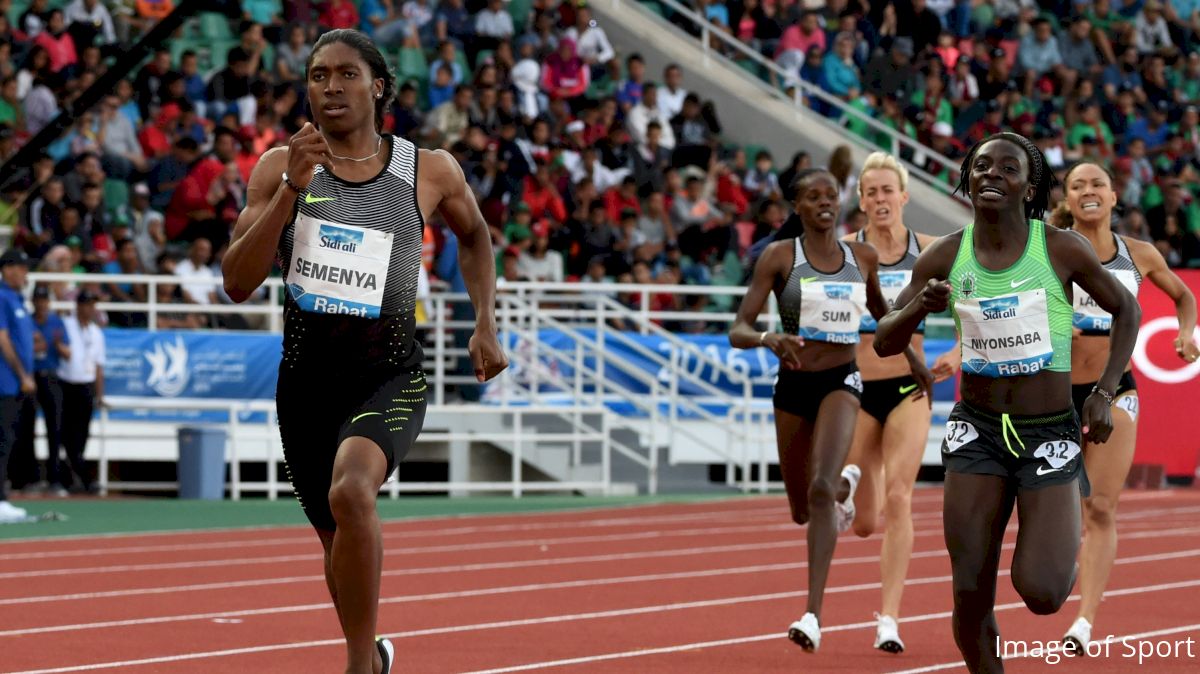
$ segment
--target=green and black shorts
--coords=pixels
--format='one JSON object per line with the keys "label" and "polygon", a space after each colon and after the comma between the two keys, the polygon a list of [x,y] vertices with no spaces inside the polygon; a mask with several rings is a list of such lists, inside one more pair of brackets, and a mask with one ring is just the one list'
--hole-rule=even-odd
{"label": "green and black shorts", "polygon": [[954,407],[948,419],[941,450],[944,468],[949,472],[992,475],[1013,479],[1021,489],[1035,489],[1080,480],[1080,489],[1086,495],[1089,490],[1083,468],[1080,423],[1074,409],[1038,416],[1025,416],[993,413],[980,410],[960,401]]}

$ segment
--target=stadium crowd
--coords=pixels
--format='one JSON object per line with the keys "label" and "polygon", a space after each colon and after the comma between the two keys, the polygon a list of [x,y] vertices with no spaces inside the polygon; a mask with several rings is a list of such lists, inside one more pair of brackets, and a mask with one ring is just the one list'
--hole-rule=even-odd
{"label": "stadium crowd", "polygon": [[[741,283],[746,250],[785,220],[794,172],[815,162],[829,166],[842,184],[845,231],[861,227],[849,144],[827,157],[776,156],[764,148],[732,144],[714,105],[688,86],[686,70],[676,64],[652,74],[638,53],[619,54],[584,1],[536,0],[326,0],[314,2],[243,0],[237,16],[206,12],[188,23],[135,74],[121,82],[44,152],[27,178],[4,185],[0,217],[38,270],[165,274],[177,282],[157,285],[158,301],[192,305],[229,302],[215,278],[255,162],[270,147],[285,143],[305,120],[304,69],[313,41],[324,29],[357,28],[372,36],[398,74],[398,94],[384,127],[429,148],[445,148],[460,161],[492,229],[500,280],[583,280],[705,284]],[[955,160],[979,137],[1007,128],[1034,137],[1057,169],[1080,157],[1099,158],[1112,168],[1125,206],[1119,230],[1156,242],[1173,266],[1200,265],[1200,204],[1195,177],[1200,161],[1200,5],[1194,0],[1130,0],[1126,3],[1013,0],[900,0],[860,5],[857,0],[691,0],[688,4],[780,66],[787,76],[759,72],[786,89],[804,80]],[[0,0],[0,162],[9,158],[104,72],[113,57],[172,9],[172,0]],[[436,221],[426,231],[426,270],[434,282],[461,291],[453,235]],[[156,315],[158,327],[254,326],[243,317],[189,313],[183,308]],[[136,284],[106,283],[88,289],[106,299],[144,303],[148,290]],[[728,309],[723,300],[653,294],[654,308]],[[859,119],[845,116],[846,131],[892,147]],[[921,159],[927,172],[955,182],[959,167]],[[110,325],[145,325],[145,313],[108,313]],[[811,95],[808,102],[823,115],[843,117],[842,111]],[[686,18],[649,3],[685,29],[697,32]],[[54,284],[57,299],[72,299],[70,284]]]}

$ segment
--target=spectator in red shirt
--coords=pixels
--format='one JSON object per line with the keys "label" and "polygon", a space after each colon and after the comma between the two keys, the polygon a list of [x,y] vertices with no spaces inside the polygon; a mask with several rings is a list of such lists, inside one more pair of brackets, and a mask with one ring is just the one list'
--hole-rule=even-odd
{"label": "spectator in red shirt", "polygon": [[319,19],[321,26],[330,29],[343,29],[356,28],[359,23],[359,14],[356,6],[349,0],[329,0],[321,9]]}
{"label": "spectator in red shirt", "polygon": [[46,29],[39,34],[35,40],[35,44],[44,48],[48,53],[50,61],[50,70],[55,73],[61,72],[64,68],[74,65],[78,60],[75,43],[72,37],[65,29],[64,14],[61,9],[52,9],[49,14],[47,21]]}
{"label": "spectator in red shirt", "polygon": [[213,182],[224,172],[226,163],[235,161],[237,150],[236,132],[226,128],[219,128],[215,135],[213,155],[206,156],[193,165],[175,190],[165,213],[166,234],[170,240],[190,240],[202,237],[214,239],[214,250],[219,248],[217,241],[227,239],[229,234],[212,231],[219,223],[214,203],[210,203],[208,198]]}
{"label": "spectator in red shirt", "polygon": [[626,209],[632,209],[639,217],[642,212],[637,192],[637,180],[632,176],[626,176],[620,186],[611,188],[604,193],[604,201],[608,218],[613,222],[621,222],[622,212]]}
{"label": "spectator in red shirt", "polygon": [[567,214],[564,201],[554,185],[549,166],[545,161],[538,160],[535,175],[526,177],[524,181],[524,195],[523,200],[530,208],[531,220],[537,220],[547,216],[559,222],[565,221]]}

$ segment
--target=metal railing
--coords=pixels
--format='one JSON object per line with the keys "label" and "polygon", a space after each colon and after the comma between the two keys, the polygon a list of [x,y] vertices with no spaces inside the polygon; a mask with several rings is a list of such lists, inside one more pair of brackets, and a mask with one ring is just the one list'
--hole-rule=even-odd
{"label": "metal railing", "polygon": [[[819,87],[796,77],[737,38],[720,29],[708,20],[676,0],[652,0],[669,8],[674,13],[685,17],[700,28],[704,65],[708,66],[713,53],[710,43],[714,36],[729,47],[795,88],[795,95],[791,98],[774,86],[770,86],[760,78],[755,79],[780,100],[791,100],[797,108],[804,108],[804,98],[820,100],[838,110],[844,119],[850,117],[891,140],[889,152],[906,164],[910,174],[961,204],[969,204],[966,200],[955,194],[952,186],[925,171],[924,167],[903,158],[901,148],[908,148],[915,157],[927,157],[947,167],[957,167],[961,163],[950,159],[915,139],[902,134]],[[609,0],[614,9],[633,4],[649,19],[662,25],[664,30],[671,30],[691,37],[669,21],[646,9],[639,0]],[[844,132],[845,127],[808,108],[809,112],[832,130]],[[845,134],[851,141],[868,150],[883,149],[856,134]],[[737,68],[736,64],[731,61],[729,66]],[[718,58],[727,58],[718,53]]]}
{"label": "metal railing", "polygon": [[[433,492],[506,491],[517,497],[531,491],[597,491],[608,496],[612,492],[610,426],[612,413],[600,406],[580,406],[570,411],[577,415],[595,415],[601,419],[594,429],[577,428],[567,433],[547,433],[533,429],[524,422],[530,415],[562,415],[562,408],[546,406],[530,406],[503,410],[514,419],[510,430],[458,430],[421,432],[416,439],[417,445],[455,441],[505,443],[511,446],[511,478],[507,481],[485,481],[408,482],[397,479],[404,469],[403,462],[380,490],[395,498],[406,492]],[[212,426],[224,428],[227,433],[225,462],[230,473],[225,485],[232,500],[239,500],[244,493],[264,493],[268,499],[275,500],[281,492],[292,492],[289,481],[279,481],[277,465],[284,457],[276,428],[275,403],[267,400],[163,399],[132,397],[106,397],[98,412],[98,426],[93,438],[97,446],[98,482],[102,494],[112,490],[171,491],[178,489],[180,482],[114,481],[109,479],[110,462],[122,459],[122,453],[111,446],[122,441],[145,440],[175,443],[177,437],[172,433],[124,435],[116,431],[111,415],[112,410],[162,411],[175,410],[226,412],[229,417],[225,422],[186,422],[178,426]],[[523,465],[528,453],[540,444],[594,444],[599,452],[599,478],[595,480],[530,481],[523,478]],[[428,406],[425,418],[441,414],[477,416],[497,414],[498,410],[482,406]],[[241,479],[242,463],[266,463],[265,481],[246,481]],[[245,413],[265,413],[265,423],[252,423],[239,419]],[[246,433],[251,429],[261,429],[261,433]]]}

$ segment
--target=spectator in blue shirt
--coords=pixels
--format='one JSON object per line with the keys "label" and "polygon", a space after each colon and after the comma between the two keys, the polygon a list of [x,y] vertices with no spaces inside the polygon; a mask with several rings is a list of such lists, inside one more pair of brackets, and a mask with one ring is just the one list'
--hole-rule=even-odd
{"label": "spectator in blue shirt", "polygon": [[26,308],[20,291],[25,285],[28,272],[29,258],[23,251],[13,248],[0,255],[0,277],[4,281],[0,286],[0,353],[4,357],[0,361],[0,522],[24,519],[27,512],[8,503],[6,487],[9,456],[16,443],[18,423],[23,397],[36,393],[36,384],[33,375],[33,320]]}
{"label": "spectator in blue shirt", "polygon": [[45,473],[48,493],[61,497],[67,496],[67,487],[70,482],[70,475],[59,461],[62,402],[62,390],[56,373],[61,358],[68,358],[70,354],[68,334],[61,318],[50,310],[50,294],[48,286],[38,285],[33,294],[33,355],[33,371],[37,389],[36,397],[25,397],[18,434],[20,447],[26,447],[32,457],[37,406],[41,408],[46,430],[48,453]]}

